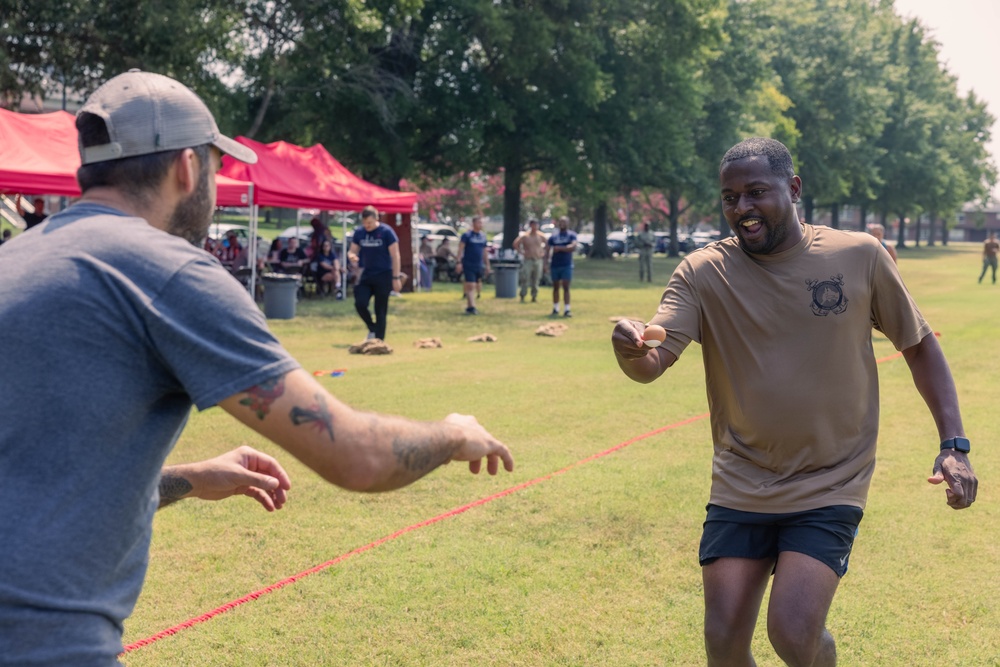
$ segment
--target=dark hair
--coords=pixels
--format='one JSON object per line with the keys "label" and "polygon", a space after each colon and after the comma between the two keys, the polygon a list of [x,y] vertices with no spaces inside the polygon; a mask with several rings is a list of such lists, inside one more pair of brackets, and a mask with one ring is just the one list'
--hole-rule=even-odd
{"label": "dark hair", "polygon": [[773,173],[790,178],[795,175],[791,154],[785,145],[774,139],[759,137],[754,137],[743,140],[728,150],[720,162],[720,172],[725,165],[731,162],[750,157],[762,156],[767,158],[768,164]]}
{"label": "dark hair", "polygon": [[[147,199],[149,194],[160,185],[173,162],[183,149],[180,149],[83,165],[77,170],[77,179],[82,193],[94,187],[114,187],[124,192],[129,198],[142,201]],[[99,146],[111,142],[104,120],[98,115],[84,112],[77,116],[76,123],[81,147]],[[191,147],[199,158],[202,172],[207,169],[210,158],[210,144]]]}
{"label": "dark hair", "polygon": [[378,213],[377,209],[373,206],[370,205],[365,207],[362,211],[361,215],[362,219],[373,217],[378,218]]}

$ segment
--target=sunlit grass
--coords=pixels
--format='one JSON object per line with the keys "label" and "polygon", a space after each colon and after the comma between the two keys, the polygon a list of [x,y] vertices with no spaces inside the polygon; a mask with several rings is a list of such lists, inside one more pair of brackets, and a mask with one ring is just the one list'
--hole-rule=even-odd
{"label": "sunlit grass", "polygon": [[[394,494],[364,496],[336,489],[217,409],[194,415],[171,460],[192,460],[247,443],[279,456],[294,478],[291,499],[284,511],[269,515],[245,498],[209,504],[186,500],[158,514],[147,586],[126,631],[126,643],[136,641],[404,528],[521,483],[542,478],[542,482],[394,540],[126,656],[126,665],[387,665],[468,666],[703,665],[701,580],[696,555],[711,475],[711,441],[706,418],[642,440],[606,457],[545,477],[640,434],[707,412],[700,352],[693,346],[661,381],[645,387],[623,378],[610,351],[611,315],[651,317],[673,262],[658,256],[653,270],[660,284],[638,284],[636,260],[578,261],[569,330],[557,339],[535,336],[535,328],[549,320],[551,293],[544,289],[537,305],[495,298],[487,285],[478,318],[463,316],[459,285],[435,285],[433,292],[393,298],[387,339],[396,352],[383,358],[349,355],[346,348],[365,333],[350,302],[304,300],[295,320],[271,322],[275,333],[308,370],[347,369],[343,376],[321,380],[336,396],[357,407],[432,420],[454,411],[473,413],[512,448],[518,463],[514,474],[473,477],[459,465],[448,466]],[[843,665],[999,665],[1000,521],[993,481],[1000,475],[993,404],[998,368],[995,352],[1000,324],[1000,287],[978,285],[978,246],[955,245],[902,253],[900,267],[911,291],[937,331],[956,375],[981,486],[979,503],[966,513],[946,508],[942,491],[924,482],[937,450],[937,433],[901,359],[880,366],[882,408],[879,464],[858,542],[829,618]],[[755,645],[760,667],[779,665],[761,625]],[[442,349],[416,349],[414,339],[440,336]],[[466,338],[485,331],[497,335],[497,343],[469,343]],[[876,355],[892,355],[891,344],[876,336]]]}

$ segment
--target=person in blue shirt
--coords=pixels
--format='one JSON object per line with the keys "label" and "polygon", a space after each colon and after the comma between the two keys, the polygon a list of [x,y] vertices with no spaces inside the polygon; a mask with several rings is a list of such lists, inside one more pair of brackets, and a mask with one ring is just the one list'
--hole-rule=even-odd
{"label": "person in blue shirt", "polygon": [[553,287],[553,305],[552,316],[559,316],[559,293],[562,286],[564,309],[564,317],[571,317],[570,294],[570,286],[573,270],[573,256],[577,246],[577,234],[573,231],[568,229],[569,219],[565,216],[561,216],[558,221],[559,229],[548,238],[545,255],[545,265],[549,268]]}
{"label": "person in blue shirt", "polygon": [[[401,262],[397,235],[390,227],[379,222],[377,210],[371,205],[362,210],[362,225],[355,230],[348,256],[361,267],[361,275],[354,289],[355,308],[368,329],[367,339],[385,340],[387,315],[389,298],[392,291],[400,292],[402,287]],[[374,321],[368,305],[374,295],[375,316]]]}
{"label": "person in blue shirt", "polygon": [[469,315],[474,315],[478,314],[475,301],[479,283],[490,271],[488,252],[487,248],[488,244],[486,234],[482,231],[483,225],[481,216],[475,216],[472,220],[472,229],[464,233],[460,239],[458,254],[464,276],[464,289],[467,305],[465,313]]}

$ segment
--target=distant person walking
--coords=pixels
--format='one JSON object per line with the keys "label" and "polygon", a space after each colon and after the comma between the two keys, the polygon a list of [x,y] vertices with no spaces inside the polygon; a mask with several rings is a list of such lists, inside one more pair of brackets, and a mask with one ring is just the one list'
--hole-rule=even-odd
{"label": "distant person walking", "polygon": [[474,315],[478,314],[475,301],[479,288],[480,281],[490,272],[490,266],[487,248],[488,242],[486,235],[483,231],[483,223],[480,215],[472,218],[472,229],[464,233],[460,238],[458,254],[463,275],[465,297],[467,305],[465,313],[469,315]]}
{"label": "distant person walking", "polygon": [[891,257],[894,262],[898,264],[898,257],[896,249],[885,242],[884,237],[885,227],[880,224],[876,223],[868,225],[867,229],[868,233],[876,238]]}
{"label": "distant person walking", "polygon": [[644,222],[642,226],[642,230],[636,237],[636,243],[639,254],[639,278],[641,283],[645,279],[647,283],[652,281],[651,275],[652,259],[656,243],[656,236],[650,229],[649,222]]}
{"label": "distant person walking", "polygon": [[529,229],[517,237],[512,244],[513,249],[522,255],[523,259],[520,274],[520,301],[523,303],[530,287],[532,302],[536,302],[539,286],[543,271],[543,262],[547,240],[545,236],[539,229],[539,222],[532,218],[529,222]]}
{"label": "distant person walking", "polygon": [[559,229],[549,237],[546,247],[545,262],[549,267],[553,286],[553,309],[551,315],[559,316],[559,295],[562,288],[565,317],[572,317],[571,312],[570,286],[573,272],[573,255],[577,246],[577,236],[575,232],[568,229],[569,219],[565,216],[561,216],[558,222]]}
{"label": "distant person walking", "polygon": [[[389,298],[392,291],[401,292],[402,284],[401,264],[398,237],[390,227],[379,222],[377,210],[371,205],[362,210],[362,225],[355,230],[348,256],[359,264],[361,273],[354,291],[356,310],[368,329],[368,339],[385,340],[387,315]],[[374,296],[375,315],[374,320],[368,306]]]}
{"label": "distant person walking", "polygon": [[983,261],[982,270],[977,282],[981,283],[988,269],[992,269],[992,283],[997,284],[996,275],[998,264],[998,251],[1000,251],[1000,242],[997,241],[995,232],[990,232],[988,239],[984,242],[983,251]]}

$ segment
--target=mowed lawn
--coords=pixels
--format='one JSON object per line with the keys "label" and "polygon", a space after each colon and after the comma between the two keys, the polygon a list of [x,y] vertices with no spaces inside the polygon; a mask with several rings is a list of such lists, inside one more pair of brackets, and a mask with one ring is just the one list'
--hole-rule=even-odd
{"label": "mowed lawn", "polygon": [[[333,488],[282,451],[216,409],[194,414],[170,461],[204,459],[244,443],[278,456],[294,479],[287,508],[269,515],[246,497],[217,502],[184,501],[157,514],[147,585],[126,630],[126,644],[138,641],[451,510],[529,482],[524,488],[398,536],[219,615],[126,654],[128,666],[502,666],[703,665],[701,576],[696,556],[711,474],[711,445],[700,350],[695,344],[663,378],[649,386],[630,382],[617,368],[609,343],[612,316],[651,317],[674,261],[656,256],[654,284],[639,284],[636,259],[578,260],[568,330],[558,338],[536,336],[535,328],[549,321],[551,291],[543,288],[538,305],[495,298],[492,286],[485,286],[479,317],[464,317],[459,285],[435,284],[433,292],[393,298],[387,339],[396,352],[379,358],[347,354],[364,333],[351,302],[303,300],[295,320],[270,322],[275,334],[309,371],[344,369],[344,375],[320,380],[335,396],[358,408],[434,420],[456,411],[476,415],[516,455],[515,473],[474,477],[461,465],[448,465],[407,489],[384,495],[361,495]],[[829,619],[843,666],[1000,665],[1000,517],[998,435],[1000,286],[978,285],[979,245],[901,250],[899,269],[940,339],[955,374],[981,486],[978,503],[959,513],[945,506],[943,490],[925,483],[938,448],[937,432],[901,357],[880,363],[882,418],[878,466],[860,535]],[[762,617],[754,648],[760,667],[780,665],[768,643]],[[594,460],[584,459],[664,427],[671,427]],[[892,344],[875,334],[876,357],[892,357]],[[441,337],[442,349],[416,349],[415,339]],[[496,343],[466,342],[480,332],[495,334]]]}

